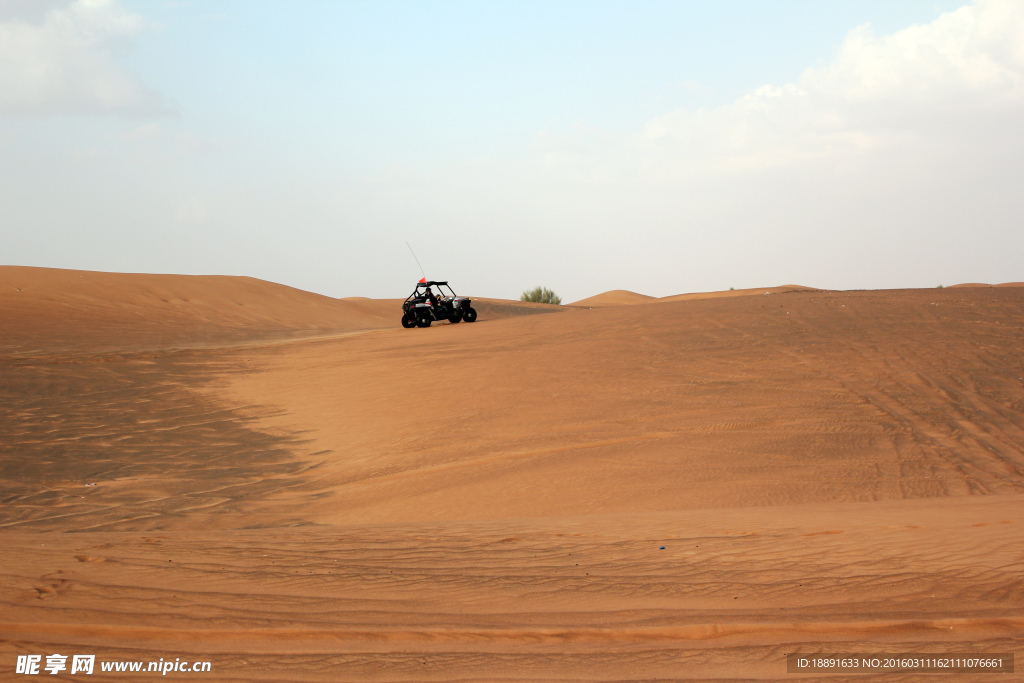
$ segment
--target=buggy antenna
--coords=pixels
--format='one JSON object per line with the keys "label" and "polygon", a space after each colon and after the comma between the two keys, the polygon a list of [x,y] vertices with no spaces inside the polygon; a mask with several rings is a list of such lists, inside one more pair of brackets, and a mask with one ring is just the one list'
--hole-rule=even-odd
{"label": "buggy antenna", "polygon": [[421,270],[422,275],[423,273],[424,281],[426,278],[422,266],[408,242],[406,242],[407,246],[409,249]]}

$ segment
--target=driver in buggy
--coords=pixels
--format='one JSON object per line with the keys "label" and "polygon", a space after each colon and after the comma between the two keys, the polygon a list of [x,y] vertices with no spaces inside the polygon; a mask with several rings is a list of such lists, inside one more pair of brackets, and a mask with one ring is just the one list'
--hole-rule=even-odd
{"label": "driver in buggy", "polygon": [[[424,278],[416,284],[412,292],[402,304],[403,313],[402,326],[407,329],[414,327],[429,327],[432,322],[446,321],[453,324],[464,321],[470,323],[475,322],[477,318],[476,310],[472,307],[470,298],[456,295],[446,281],[428,281]],[[438,292],[433,291],[436,285]]]}

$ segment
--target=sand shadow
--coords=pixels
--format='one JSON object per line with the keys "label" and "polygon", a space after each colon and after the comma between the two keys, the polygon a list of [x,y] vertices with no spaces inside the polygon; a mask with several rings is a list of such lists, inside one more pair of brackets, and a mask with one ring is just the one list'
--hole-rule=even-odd
{"label": "sand shadow", "polygon": [[[225,515],[251,513],[255,501],[298,484],[298,475],[316,464],[299,460],[294,451],[304,442],[299,434],[272,434],[255,429],[254,422],[270,413],[259,406],[226,406],[198,390],[231,373],[246,371],[226,354],[185,353],[160,355],[0,361],[0,528],[42,530],[154,530],[182,526],[187,512],[193,525],[201,517],[207,525],[239,527],[248,525],[245,517],[228,520]],[[299,524],[301,519],[281,520],[281,524]]]}

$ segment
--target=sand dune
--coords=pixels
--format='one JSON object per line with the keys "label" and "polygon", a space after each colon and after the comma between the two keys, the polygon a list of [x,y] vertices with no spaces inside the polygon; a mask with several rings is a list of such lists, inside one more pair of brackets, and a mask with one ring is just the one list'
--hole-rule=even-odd
{"label": "sand dune", "polygon": [[4,352],[35,353],[84,347],[113,349],[166,348],[182,344],[205,345],[286,336],[301,336],[393,326],[395,314],[385,315],[381,302],[338,300],[247,277],[122,274],[6,266],[0,268],[0,309],[7,324],[3,333]]}
{"label": "sand dune", "polygon": [[[572,308],[479,299],[480,322],[407,330],[398,327],[397,302],[327,298],[244,278],[187,278],[3,269],[0,299],[5,324],[0,351],[0,666],[13,667],[14,654],[93,653],[101,660],[209,660],[214,681],[786,679],[786,652],[1015,652],[1023,644],[1024,380],[1024,289],[975,287],[875,292],[826,292],[793,287],[772,296],[734,295]],[[127,680],[124,674],[96,672],[95,680]]]}
{"label": "sand dune", "polygon": [[625,290],[613,290],[574,302],[569,305],[576,306],[596,306],[619,305],[625,305],[641,303],[649,303],[657,300],[656,298]]}
{"label": "sand dune", "polygon": [[792,292],[801,291],[808,292],[819,291],[814,288],[798,285],[783,285],[774,287],[745,289],[738,289],[722,291],[681,294],[664,297],[658,301],[679,301],[714,298],[722,298],[740,296],[775,294],[782,294]]}
{"label": "sand dune", "polygon": [[[336,299],[249,277],[127,274],[9,266],[0,266],[0,316],[6,324],[0,335],[0,352],[11,354],[35,354],[77,350],[136,351],[144,349],[196,348],[340,334],[397,327],[401,316],[401,299],[372,299],[361,297]],[[491,319],[547,311],[553,307],[498,299],[480,299],[474,303],[480,314]]]}
{"label": "sand dune", "polygon": [[10,585],[0,639],[21,641],[20,651],[98,652],[101,657],[144,660],[178,657],[213,661],[217,680],[585,680],[785,678],[784,652],[1019,651],[1023,625],[1019,609],[1020,505],[1003,495],[932,500],[716,510],[647,515],[497,520],[476,523],[325,527],[183,534],[173,533],[5,534],[5,548],[18,559],[15,572],[5,567],[5,584]]}
{"label": "sand dune", "polygon": [[775,287],[691,293],[672,295],[660,298],[652,297],[625,290],[614,290],[568,304],[571,306],[590,307],[642,304],[648,303],[730,297],[760,294],[776,294],[794,291],[818,291],[813,288],[796,285],[784,285]]}
{"label": "sand dune", "polygon": [[[346,340],[343,354],[330,345],[306,346],[266,360],[258,372],[233,376],[227,391],[238,404],[273,395],[293,417],[270,421],[277,429],[315,430],[316,449],[345,454],[317,468],[322,487],[345,486],[345,495],[303,505],[315,521],[393,522],[690,509],[711,506],[768,505],[1019,491],[1021,484],[997,453],[1016,453],[1024,432],[1011,396],[1022,387],[1014,372],[1020,328],[1011,322],[1021,293],[1009,295],[995,303],[968,290],[885,293],[797,292],[770,297],[739,297],[608,308],[496,322],[466,330],[446,326],[419,336],[401,335]],[[402,391],[403,378],[380,360],[401,357],[405,371],[417,373],[413,391]]]}

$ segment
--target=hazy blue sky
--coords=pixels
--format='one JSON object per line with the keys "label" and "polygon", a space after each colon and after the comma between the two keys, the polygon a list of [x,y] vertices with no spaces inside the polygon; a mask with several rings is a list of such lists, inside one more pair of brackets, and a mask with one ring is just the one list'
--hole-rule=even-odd
{"label": "hazy blue sky", "polygon": [[404,243],[411,243],[430,278],[447,278],[468,294],[514,298],[527,287],[546,284],[569,301],[619,287],[653,295],[794,283],[830,288],[925,287],[964,281],[1024,281],[1024,3],[1020,0],[946,1],[482,2],[173,2],[0,0],[0,263],[100,270],[250,275],[334,296],[403,296],[421,274]]}

